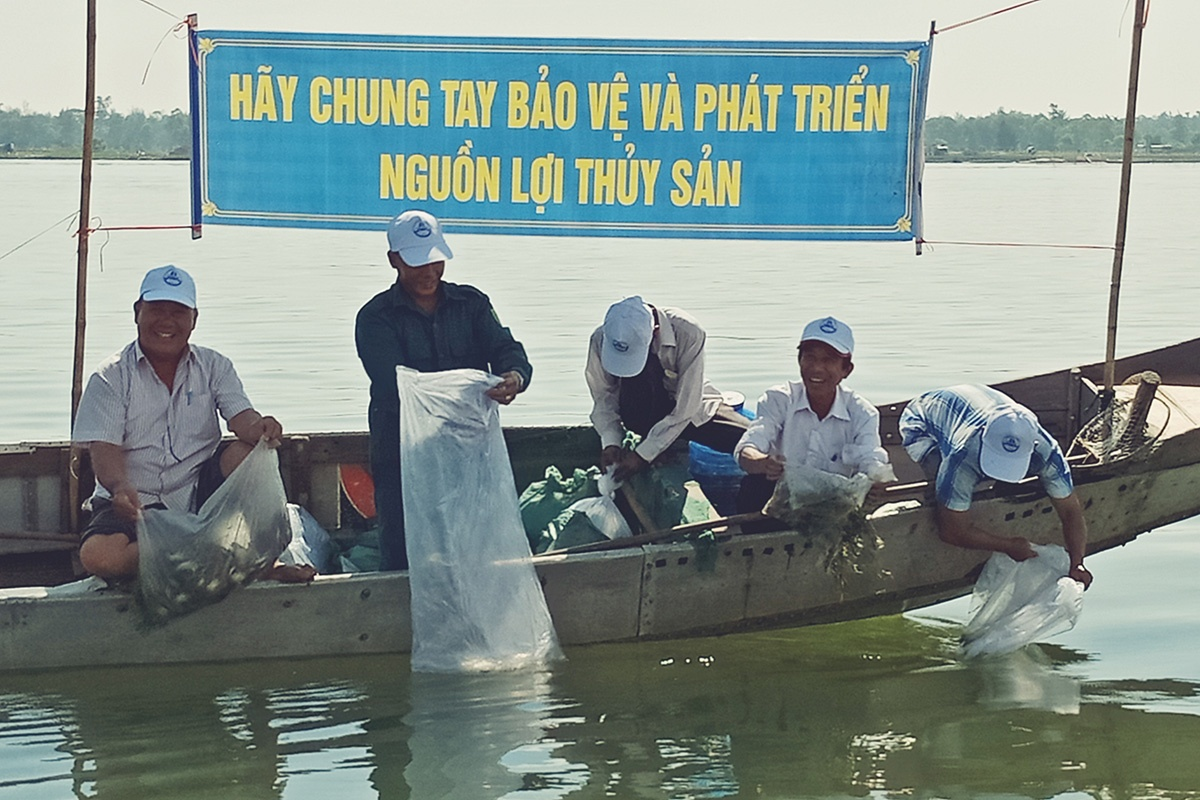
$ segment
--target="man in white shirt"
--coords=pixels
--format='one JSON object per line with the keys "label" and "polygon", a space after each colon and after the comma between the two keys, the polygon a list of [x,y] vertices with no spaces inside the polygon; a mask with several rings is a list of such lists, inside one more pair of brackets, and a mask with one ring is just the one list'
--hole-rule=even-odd
{"label": "man in white shirt", "polygon": [[739,492],[738,507],[741,512],[760,511],[771,496],[786,464],[802,464],[846,477],[862,473],[878,484],[894,479],[880,436],[878,411],[873,404],[840,383],[853,372],[853,335],[849,326],[831,316],[810,322],[804,329],[799,345],[800,381],[790,381],[767,390],[757,404],[756,416],[734,450],[740,466],[748,473]]}
{"label": "man in white shirt", "polygon": [[[277,446],[283,433],[279,422],[254,410],[229,359],[213,350],[188,343],[198,315],[194,280],[183,270],[169,264],[147,272],[133,308],[138,338],[102,364],[91,376],[80,401],[72,434],[73,443],[87,445],[97,485],[88,503],[92,514],[82,534],[80,560],[89,573],[105,578],[124,578],[136,575],[138,562],[136,523],[143,507],[155,506],[194,512],[263,437]],[[238,439],[219,451],[221,433],[218,413]],[[274,576],[307,580],[312,574],[290,574]]]}
{"label": "man in white shirt", "polygon": [[[704,378],[705,332],[696,320],[681,309],[651,306],[635,295],[610,306],[603,323],[591,336],[585,375],[594,403],[590,418],[602,441],[601,468],[616,464],[615,479],[622,480],[646,467],[680,438],[696,442],[721,452],[731,453],[749,421],[722,400],[722,394]],[[635,450],[622,450],[626,429],[643,437]]]}

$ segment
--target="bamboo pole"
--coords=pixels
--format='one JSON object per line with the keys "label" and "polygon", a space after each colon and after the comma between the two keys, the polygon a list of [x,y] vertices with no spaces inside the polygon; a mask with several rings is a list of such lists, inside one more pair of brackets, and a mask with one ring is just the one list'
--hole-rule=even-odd
{"label": "bamboo pole", "polygon": [[1115,380],[1115,358],[1119,295],[1125,245],[1136,119],[1136,105],[1141,48],[1147,0],[1136,0],[1133,30],[1124,134],[1124,141],[1118,213],[1109,301],[1106,352],[1104,375],[1104,396],[1106,404],[1113,397]]}
{"label": "bamboo pole", "polygon": [[[96,97],[95,64],[96,56],[96,0],[87,0],[86,60],[86,92],[82,152],[80,203],[77,251],[75,332],[70,418],[73,427],[82,392],[84,350],[86,322],[87,269],[90,216],[90,201]],[[71,532],[78,531],[79,497],[78,454],[73,452],[68,480],[69,524]]]}

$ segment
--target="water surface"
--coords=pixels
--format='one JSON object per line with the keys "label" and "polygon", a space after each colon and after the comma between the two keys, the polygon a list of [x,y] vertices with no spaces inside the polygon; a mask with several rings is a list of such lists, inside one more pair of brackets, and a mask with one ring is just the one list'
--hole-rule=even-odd
{"label": "water surface", "polygon": [[[1077,629],[1040,647],[988,663],[964,664],[954,655],[965,599],[901,617],[796,630],[672,642],[570,648],[567,662],[547,673],[444,677],[413,675],[404,656],[0,675],[0,800],[50,798],[509,798],[1200,797],[1200,583],[1200,521],[1190,520],[1143,536],[1130,545],[1089,559],[1096,578]],[[750,396],[795,374],[795,342],[806,320],[831,313],[853,325],[858,343],[851,386],[880,403],[960,380],[994,381],[1102,360],[1111,264],[1110,251],[933,245],[918,259],[909,245],[682,241],[458,236],[446,278],[482,287],[529,351],[536,372],[531,390],[503,412],[507,424],[585,423],[589,405],[582,372],[588,334],[610,302],[632,293],[692,311],[710,331],[708,371],[718,385]],[[353,317],[360,305],[391,282],[383,234],[209,227],[197,243],[184,230],[102,234],[93,238],[87,328],[87,369],[134,338],[131,304],[145,269],[174,262],[197,276],[202,310],[194,339],[232,357],[255,404],[294,432],[364,429],[367,383],[352,349]],[[1111,245],[1119,167],[1064,165],[930,165],[925,180],[929,240]],[[74,242],[65,223],[0,262],[6,290],[0,294],[0,441],[62,440],[68,433],[75,274]],[[1198,336],[1200,165],[1144,165],[1135,170],[1117,352],[1126,354]],[[184,164],[98,163],[94,207],[105,225],[187,224],[187,172]],[[0,254],[70,214],[78,199],[78,163],[0,161]]]}

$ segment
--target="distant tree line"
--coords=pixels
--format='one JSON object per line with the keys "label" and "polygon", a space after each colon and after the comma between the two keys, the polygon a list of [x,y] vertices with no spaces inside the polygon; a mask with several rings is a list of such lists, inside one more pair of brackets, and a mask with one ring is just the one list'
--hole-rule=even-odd
{"label": "distant tree line", "polygon": [[[925,140],[930,156],[946,155],[965,158],[984,157],[990,154],[1007,154],[1079,156],[1086,154],[1109,156],[1121,154],[1124,140],[1124,117],[1082,115],[1073,119],[1053,103],[1046,114],[1031,114],[1001,110],[983,117],[932,117],[926,121]],[[1134,142],[1137,153],[1163,155],[1200,155],[1200,112],[1177,115],[1139,116],[1136,122]]]}
{"label": "distant tree line", "polygon": [[[1078,157],[1084,155],[1113,156],[1122,152],[1125,120],[1119,117],[1070,117],[1053,103],[1047,113],[1033,114],[1000,110],[982,117],[934,117],[927,120],[925,138],[929,156],[969,160],[1008,155]],[[187,158],[191,152],[190,116],[182,110],[146,113],[139,110],[124,114],[111,110],[111,97],[98,97],[94,149],[99,158]],[[78,157],[82,147],[83,110],[66,109],[56,114],[32,113],[0,105],[0,155]],[[1180,115],[1168,114],[1138,117],[1135,140],[1139,154],[1186,158],[1200,155],[1200,111]]]}
{"label": "distant tree line", "polygon": [[[97,102],[93,147],[95,157],[102,158],[168,157],[187,158],[191,153],[191,131],[189,114],[179,109],[168,113],[158,112],[146,113],[137,109],[125,115],[111,109],[111,97],[100,97]],[[63,157],[79,157],[82,149],[84,113],[82,109],[65,109],[55,114],[27,112],[0,104],[0,155]]]}

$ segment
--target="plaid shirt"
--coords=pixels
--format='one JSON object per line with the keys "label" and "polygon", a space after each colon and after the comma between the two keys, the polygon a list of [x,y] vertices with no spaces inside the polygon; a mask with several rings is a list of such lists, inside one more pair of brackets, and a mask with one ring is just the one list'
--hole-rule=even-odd
{"label": "plaid shirt", "polygon": [[951,510],[962,511],[969,509],[975,487],[990,478],[981,470],[979,459],[983,430],[989,417],[999,407],[1009,407],[1026,416],[1034,423],[1037,433],[1027,476],[1037,475],[1050,498],[1065,498],[1074,491],[1069,467],[1058,444],[1038,422],[1034,413],[997,390],[982,385],[959,385],[925,393],[912,400],[902,413],[899,424],[903,445],[911,458],[919,464],[936,447],[942,459],[936,478],[936,496],[939,504]]}

